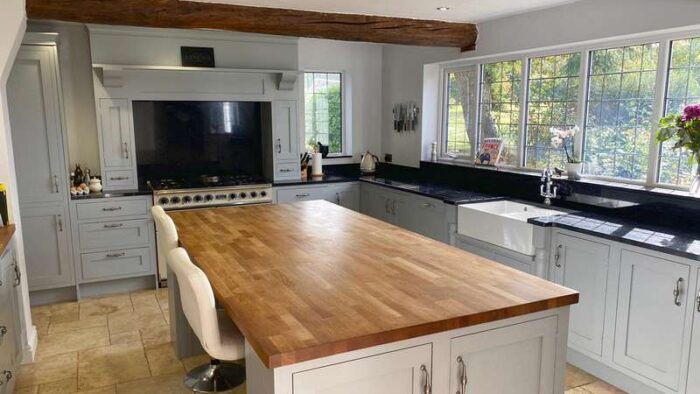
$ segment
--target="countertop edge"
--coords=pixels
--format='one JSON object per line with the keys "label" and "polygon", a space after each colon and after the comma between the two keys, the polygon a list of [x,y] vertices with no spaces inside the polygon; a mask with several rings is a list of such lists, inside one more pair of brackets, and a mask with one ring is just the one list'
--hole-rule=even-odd
{"label": "countertop edge", "polygon": [[0,227],[0,255],[4,254],[16,230],[15,224],[10,224],[4,227]]}
{"label": "countertop edge", "polygon": [[[504,308],[433,322],[415,326],[410,326],[376,333],[360,337],[345,339],[294,351],[272,354],[267,354],[259,343],[248,342],[267,368],[277,368],[331,356],[338,354],[384,345],[396,342],[444,332],[508,319],[568,306],[578,303],[579,299],[579,293],[574,291],[569,294]],[[508,314],[507,318],[490,319],[485,317],[491,314],[500,316]]]}

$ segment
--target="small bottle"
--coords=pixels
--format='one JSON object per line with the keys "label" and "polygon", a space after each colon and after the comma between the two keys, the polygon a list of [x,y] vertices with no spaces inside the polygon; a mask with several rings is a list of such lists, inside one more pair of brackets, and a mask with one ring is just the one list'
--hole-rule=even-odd
{"label": "small bottle", "polygon": [[79,164],[77,164],[74,173],[74,180],[73,184],[74,186],[78,186],[83,182],[84,178],[84,174]]}
{"label": "small bottle", "polygon": [[83,182],[84,184],[89,185],[89,184],[91,177],[91,173],[90,169],[86,169],[85,172],[85,174],[83,178]]}
{"label": "small bottle", "polygon": [[431,144],[431,161],[433,162],[437,162],[438,153],[437,152],[437,142],[435,141],[434,140]]}

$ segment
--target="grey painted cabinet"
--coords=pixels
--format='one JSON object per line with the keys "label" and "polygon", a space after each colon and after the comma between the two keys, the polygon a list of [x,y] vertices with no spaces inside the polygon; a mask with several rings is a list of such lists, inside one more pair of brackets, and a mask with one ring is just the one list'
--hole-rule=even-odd
{"label": "grey painted cabinet", "polygon": [[352,210],[359,211],[360,207],[360,203],[359,186],[354,182],[338,183],[319,185],[280,187],[275,188],[276,200],[277,203],[289,203],[301,201],[324,200],[331,202]]}
{"label": "grey painted cabinet", "polygon": [[70,230],[68,226],[69,217],[66,208],[61,205],[51,206],[22,208],[21,214],[28,284],[31,291],[71,286],[75,284],[74,271],[71,255],[70,242]]}
{"label": "grey painted cabinet", "polygon": [[18,277],[15,269],[16,265],[16,261],[13,248],[9,245],[0,259],[0,304],[0,393],[6,394],[12,393],[18,370],[20,358],[20,341],[19,322],[20,320],[15,289],[18,284]]}
{"label": "grey painted cabinet", "polygon": [[137,188],[137,182],[135,152],[130,101],[126,99],[99,99],[98,103],[99,125],[99,134],[103,184],[105,190],[119,190]]}
{"label": "grey painted cabinet", "polygon": [[68,213],[69,183],[65,148],[61,89],[56,45],[22,45],[8,81],[9,108],[15,164],[18,182],[19,201],[26,260],[28,281],[30,290],[43,290],[70,286],[75,283],[71,254],[70,226]]}
{"label": "grey painted cabinet", "polygon": [[[690,348],[690,364],[688,370],[689,372],[686,391],[689,393],[700,393],[700,346],[695,345]],[[694,269],[692,274],[696,280],[696,286],[694,294],[693,330],[692,328],[691,344],[695,344],[700,343],[700,269]]]}

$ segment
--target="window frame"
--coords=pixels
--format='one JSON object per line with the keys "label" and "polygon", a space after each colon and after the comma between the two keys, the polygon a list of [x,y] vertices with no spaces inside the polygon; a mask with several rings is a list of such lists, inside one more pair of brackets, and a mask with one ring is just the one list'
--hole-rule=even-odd
{"label": "window frame", "polygon": [[481,92],[481,69],[480,65],[466,65],[452,68],[442,68],[440,74],[439,82],[441,87],[438,105],[439,110],[438,117],[438,121],[441,131],[438,135],[436,140],[438,144],[438,159],[442,161],[449,161],[463,163],[467,163],[474,158],[476,154],[477,144],[471,144],[470,155],[459,155],[455,156],[447,152],[448,131],[449,89],[449,74],[466,71],[475,71],[476,79],[474,83],[476,102],[474,106],[475,116],[470,121],[468,127],[473,129],[475,141],[478,141],[479,133],[477,128],[478,124],[479,106],[478,102]]}
{"label": "window frame", "polygon": [[327,154],[327,158],[340,158],[352,155],[351,127],[352,123],[348,115],[350,113],[349,100],[349,93],[347,88],[347,73],[342,70],[329,70],[307,69],[301,71],[301,87],[300,91],[301,101],[301,119],[302,131],[300,141],[301,149],[302,153],[308,150],[306,143],[306,101],[305,78],[306,74],[340,74],[341,126],[341,151]]}
{"label": "window frame", "polygon": [[[478,66],[477,94],[480,99],[483,65],[505,61],[522,60],[523,75],[521,89],[519,160],[517,166],[501,165],[497,168],[526,173],[537,173],[543,169],[532,169],[525,167],[525,144],[527,115],[528,111],[529,77],[530,62],[533,58],[579,52],[581,61],[576,123],[580,130],[574,141],[574,150],[580,154],[583,162],[586,154],[584,143],[589,85],[589,74],[592,51],[653,43],[658,43],[659,47],[651,124],[655,126],[663,115],[666,101],[672,41],[700,37],[700,25],[695,26],[640,33],[511,52],[466,58],[440,63],[439,70],[438,122],[436,130],[436,138],[440,147],[438,161],[468,166],[490,168],[473,163],[475,154],[479,146],[472,147],[473,153],[470,157],[461,156],[457,158],[449,157],[443,153],[447,129],[446,125],[447,73]],[[660,183],[661,147],[655,140],[655,127],[650,132],[646,180],[639,180],[582,174],[585,179],[642,186],[652,188],[657,187],[680,190],[688,190],[688,186]],[[477,105],[476,120],[481,118],[481,107]],[[478,126],[475,131],[477,141],[481,140]]]}

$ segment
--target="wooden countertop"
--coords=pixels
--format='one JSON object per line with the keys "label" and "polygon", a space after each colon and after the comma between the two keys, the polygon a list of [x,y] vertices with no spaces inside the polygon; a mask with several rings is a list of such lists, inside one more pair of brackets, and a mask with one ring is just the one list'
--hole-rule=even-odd
{"label": "wooden countertop", "polygon": [[15,225],[11,224],[4,227],[0,227],[0,255],[2,255],[5,251],[15,232]]}
{"label": "wooden countertop", "polygon": [[290,204],[216,208],[169,212],[176,224],[181,244],[209,278],[217,298],[266,366],[272,368],[406,339],[570,305],[579,301],[577,292],[383,222],[324,201],[310,201]]}

